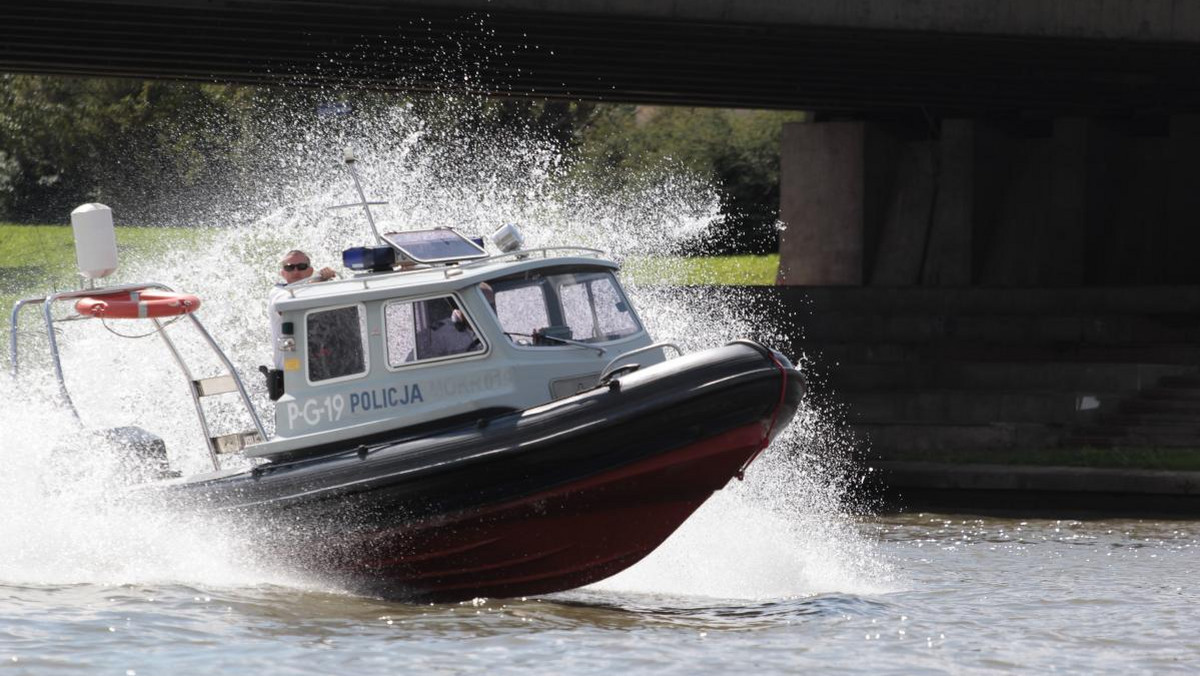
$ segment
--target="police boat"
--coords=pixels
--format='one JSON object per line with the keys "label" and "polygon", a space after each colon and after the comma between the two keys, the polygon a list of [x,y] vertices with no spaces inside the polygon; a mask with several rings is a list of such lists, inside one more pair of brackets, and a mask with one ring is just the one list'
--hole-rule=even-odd
{"label": "police boat", "polygon": [[[200,298],[154,283],[90,288],[19,300],[12,310],[10,353],[13,376],[18,375],[18,319],[23,308],[40,308],[62,401],[75,411],[63,378],[52,307],[73,306],[72,319],[117,318],[149,322],[181,370],[197,412],[214,470],[187,477],[171,471],[161,439],[135,427],[108,431],[136,458],[138,484],[128,495],[221,515],[254,533],[252,545],[278,565],[354,593],[408,600],[451,602],[480,597],[528,596],[568,590],[601,580],[631,566],[655,549],[716,491],[741,475],[792,418],[806,391],[803,378],[783,354],[746,339],[688,355],[650,337],[617,278],[618,266],[594,249],[560,247],[526,249],[517,230],[509,225],[494,233],[495,252],[449,228],[379,234],[348,157],[376,242],[344,252],[347,278],[288,287],[277,301],[276,368],[263,368],[274,410],[274,435],[268,435],[239,372],[199,321]],[[93,283],[117,267],[111,213],[101,205],[83,205],[72,214],[80,269]],[[238,398],[250,423],[247,431],[213,435],[201,401],[221,394]],[[198,378],[171,333],[196,330],[224,371]]]}

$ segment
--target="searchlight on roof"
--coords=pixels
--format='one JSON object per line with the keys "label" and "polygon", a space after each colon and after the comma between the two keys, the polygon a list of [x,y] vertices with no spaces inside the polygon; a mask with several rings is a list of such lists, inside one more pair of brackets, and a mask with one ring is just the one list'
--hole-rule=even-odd
{"label": "searchlight on roof", "polygon": [[497,229],[490,237],[493,243],[504,253],[508,253],[519,250],[524,246],[524,239],[518,227],[513,224],[506,224]]}

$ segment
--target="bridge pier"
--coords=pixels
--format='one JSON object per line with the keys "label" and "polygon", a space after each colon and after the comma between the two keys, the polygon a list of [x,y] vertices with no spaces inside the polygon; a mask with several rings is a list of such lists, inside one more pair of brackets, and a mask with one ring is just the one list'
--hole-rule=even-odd
{"label": "bridge pier", "polygon": [[1200,117],[1180,115],[1146,120],[1111,120],[1069,117],[1021,122],[957,119],[943,120],[934,138],[872,121],[788,124],[784,129],[781,158],[781,260],[778,283],[785,285],[1044,287],[1200,283],[1200,268],[1194,261],[1200,237]]}

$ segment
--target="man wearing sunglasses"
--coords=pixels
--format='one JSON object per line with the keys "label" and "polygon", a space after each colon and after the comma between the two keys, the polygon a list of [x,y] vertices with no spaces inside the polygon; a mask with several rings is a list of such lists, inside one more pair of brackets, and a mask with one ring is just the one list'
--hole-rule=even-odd
{"label": "man wearing sunglasses", "polygon": [[[284,255],[281,261],[279,274],[284,280],[272,289],[268,301],[268,313],[271,324],[275,369],[283,369],[283,355],[278,348],[282,333],[280,313],[275,309],[277,301],[290,295],[286,288],[292,285],[302,283],[311,283],[327,281],[336,277],[335,271],[328,267],[316,271],[312,265],[309,256],[301,250],[291,250]],[[315,271],[318,278],[311,279]]]}
{"label": "man wearing sunglasses", "polygon": [[[291,250],[282,259],[280,272],[285,284],[289,285],[310,278],[314,273],[314,269],[307,254],[299,250]],[[335,277],[335,273],[329,266],[319,270],[319,279],[314,281],[326,281]]]}

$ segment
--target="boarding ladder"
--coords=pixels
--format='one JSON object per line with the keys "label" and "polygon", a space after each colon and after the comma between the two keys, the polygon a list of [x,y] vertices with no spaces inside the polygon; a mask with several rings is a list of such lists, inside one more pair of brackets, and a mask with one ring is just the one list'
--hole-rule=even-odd
{"label": "boarding ladder", "polygon": [[[212,377],[196,378],[188,366],[178,348],[164,329],[166,325],[160,318],[149,318],[178,366],[188,381],[191,395],[214,469],[220,469],[219,455],[239,452],[246,447],[266,440],[267,435],[261,421],[233,364],[212,337],[193,311],[177,316],[187,317],[221,364],[224,372]],[[10,360],[12,377],[17,378],[19,371],[18,336],[18,323],[22,308],[41,304],[50,353],[62,400],[77,420],[81,419],[66,387],[54,326],[55,322],[82,320],[90,317],[77,315],[55,320],[52,311],[55,302],[97,295],[151,289],[174,292],[171,287],[160,283],[142,283],[55,293],[48,296],[22,299],[14,305],[10,318]],[[202,402],[203,399],[236,392],[254,425],[254,430],[213,436]]]}

